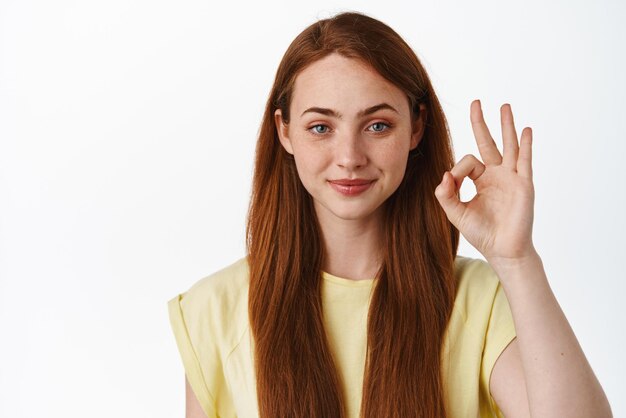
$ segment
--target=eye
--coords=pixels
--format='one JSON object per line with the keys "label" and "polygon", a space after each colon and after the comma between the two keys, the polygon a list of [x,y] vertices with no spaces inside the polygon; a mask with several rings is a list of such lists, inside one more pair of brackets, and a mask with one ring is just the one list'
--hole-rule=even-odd
{"label": "eye", "polygon": [[370,126],[374,132],[383,132],[391,127],[392,126],[388,124],[383,122],[376,122]]}
{"label": "eye", "polygon": [[314,132],[312,133],[323,134],[328,133],[329,129],[330,128],[326,125],[321,124],[317,124],[308,129],[308,130]]}

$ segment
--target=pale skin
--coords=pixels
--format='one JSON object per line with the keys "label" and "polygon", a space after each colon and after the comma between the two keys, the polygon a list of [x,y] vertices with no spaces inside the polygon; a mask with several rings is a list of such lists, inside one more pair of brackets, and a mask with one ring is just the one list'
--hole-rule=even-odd
{"label": "pale skin", "polygon": [[[499,151],[484,120],[480,103],[477,99],[470,104],[470,119],[482,162],[472,155],[466,155],[445,175],[434,193],[450,221],[472,245],[478,249],[498,275],[510,305],[517,336],[499,356],[492,371],[489,388],[492,396],[506,417],[612,417],[609,403],[549,285],[541,260],[532,243],[534,192],[532,176],[532,130],[526,127],[518,140],[510,104],[505,104],[500,108],[503,145],[503,154]],[[381,237],[380,205],[396,187],[405,169],[397,164],[421,141],[424,128],[421,118],[412,123],[404,94],[371,69],[356,62],[333,54],[304,70],[297,78],[292,103],[290,124],[283,124],[280,109],[275,114],[280,142],[295,158],[301,180],[314,199],[327,256],[324,270],[338,276],[355,280],[372,278],[378,268]],[[357,199],[338,196],[327,189],[327,179],[355,177],[375,179],[375,186]],[[187,418],[206,417],[187,381]],[[474,182],[476,194],[469,202],[461,202],[456,194],[466,176]],[[397,112],[382,109],[364,117],[359,112],[381,102],[389,103]],[[335,116],[324,114],[300,113],[312,105],[335,110]],[[319,134],[310,127],[328,126],[327,134]],[[394,124],[392,128],[378,132],[378,123]]]}
{"label": "pale skin", "polygon": [[[542,262],[532,243],[532,231],[534,192],[532,177],[532,130],[528,127],[523,130],[518,142],[511,106],[505,103],[501,108],[501,121],[503,144],[503,155],[498,149],[484,121],[480,101],[471,103],[470,116],[474,134],[483,163],[471,155],[463,157],[443,178],[434,193],[451,222],[460,230],[464,237],[484,255],[499,277],[512,310],[517,336],[496,361],[490,381],[490,392],[506,417],[613,417],[609,403],[549,285]],[[470,177],[476,188],[476,195],[468,202],[461,202],[455,194],[465,177]]]}

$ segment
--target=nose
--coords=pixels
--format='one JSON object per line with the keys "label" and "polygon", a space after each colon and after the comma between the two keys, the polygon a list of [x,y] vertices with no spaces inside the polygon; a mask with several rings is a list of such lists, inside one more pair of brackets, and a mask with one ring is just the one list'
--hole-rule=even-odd
{"label": "nose", "polygon": [[336,148],[336,162],[338,166],[350,170],[360,168],[367,164],[367,156],[364,142],[362,137],[361,139],[358,133],[350,132],[344,135],[340,135],[337,137]]}

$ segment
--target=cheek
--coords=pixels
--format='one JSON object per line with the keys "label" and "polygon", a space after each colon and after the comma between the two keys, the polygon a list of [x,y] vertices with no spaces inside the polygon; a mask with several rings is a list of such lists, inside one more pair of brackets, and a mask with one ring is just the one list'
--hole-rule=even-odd
{"label": "cheek", "polygon": [[376,154],[379,165],[389,172],[395,174],[393,175],[402,177],[406,168],[407,162],[408,161],[409,145],[402,143],[397,143],[393,144],[389,144],[389,146],[379,150]]}
{"label": "cheek", "polygon": [[312,184],[319,179],[322,178],[323,172],[326,166],[326,160],[324,156],[312,149],[309,149],[305,147],[294,147],[294,158],[299,177],[307,189]]}

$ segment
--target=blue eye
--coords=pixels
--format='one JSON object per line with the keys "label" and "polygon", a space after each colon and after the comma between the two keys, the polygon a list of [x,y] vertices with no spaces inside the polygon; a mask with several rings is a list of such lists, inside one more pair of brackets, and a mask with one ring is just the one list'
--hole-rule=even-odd
{"label": "blue eye", "polygon": [[390,125],[382,122],[377,122],[369,126],[372,127],[374,132],[383,132],[385,129],[386,131],[385,126],[387,129],[391,126]]}
{"label": "blue eye", "polygon": [[[328,126],[320,124],[316,125],[315,125],[308,130],[313,129],[314,132],[320,134],[324,134],[328,132]],[[322,128],[323,129],[318,129],[318,128]]]}

